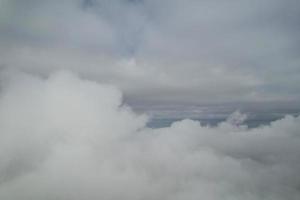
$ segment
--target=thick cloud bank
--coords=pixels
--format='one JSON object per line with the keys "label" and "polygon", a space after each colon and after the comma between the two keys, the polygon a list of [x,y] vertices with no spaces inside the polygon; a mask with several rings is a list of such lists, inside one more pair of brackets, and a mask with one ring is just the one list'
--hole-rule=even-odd
{"label": "thick cloud bank", "polygon": [[0,0],[0,69],[16,69],[33,73],[47,74],[63,69],[74,71],[90,79],[105,81],[121,88],[126,101],[132,105],[137,104],[203,104],[267,102],[273,102],[282,107],[281,103],[297,104],[291,108],[300,109],[300,28],[299,24],[300,14],[300,0],[292,0],[149,0]]}
{"label": "thick cloud bank", "polygon": [[0,200],[7,200],[136,200],[211,200],[234,200],[238,199],[249,200],[259,199],[282,200],[298,200],[300,196],[300,180],[299,176],[300,164],[300,118],[289,116],[274,122],[270,125],[252,129],[231,122],[236,120],[231,119],[214,127],[201,126],[197,121],[185,120],[174,123],[171,127],[159,129],[145,128],[147,117],[135,114],[126,105],[122,105],[121,94],[116,88],[81,79],[67,72],[61,72],[44,79],[22,74],[17,77],[2,79],[0,106]]}

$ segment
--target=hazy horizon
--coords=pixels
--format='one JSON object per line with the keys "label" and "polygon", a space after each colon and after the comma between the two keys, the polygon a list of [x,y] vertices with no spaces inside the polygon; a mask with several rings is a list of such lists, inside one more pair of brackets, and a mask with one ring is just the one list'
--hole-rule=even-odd
{"label": "hazy horizon", "polygon": [[300,200],[300,25],[300,1],[291,0],[119,0],[0,0],[0,200],[253,200]]}

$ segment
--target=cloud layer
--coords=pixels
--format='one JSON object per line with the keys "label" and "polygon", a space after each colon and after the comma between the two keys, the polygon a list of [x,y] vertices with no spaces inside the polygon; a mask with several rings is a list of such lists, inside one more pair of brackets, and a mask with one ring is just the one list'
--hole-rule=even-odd
{"label": "cloud layer", "polygon": [[92,79],[112,83],[123,89],[127,102],[182,103],[203,103],[287,101],[298,101],[300,97],[299,68],[299,5],[299,1],[271,0],[231,0],[224,2],[213,0],[189,0],[185,1],[175,0],[160,1],[156,0],[68,0],[38,1],[2,0],[0,6],[0,68],[15,68],[36,73],[48,74],[57,69],[69,69]]}
{"label": "cloud layer", "polygon": [[134,114],[129,107],[123,104],[121,92],[114,87],[82,79],[69,72],[57,72],[49,77],[42,79],[33,75],[9,73],[3,76],[0,103],[0,199],[7,200],[65,200],[104,199],[115,200],[119,199],[130,200],[136,199],[155,200],[237,199],[252,200],[258,199],[287,200],[298,200],[300,196],[300,181],[299,177],[300,161],[300,117],[287,116],[283,119],[274,122],[270,125],[252,129],[239,125],[237,113],[227,121],[220,124],[216,127],[201,126],[199,122],[188,120],[177,122],[166,128],[152,129],[145,127],[147,116]]}

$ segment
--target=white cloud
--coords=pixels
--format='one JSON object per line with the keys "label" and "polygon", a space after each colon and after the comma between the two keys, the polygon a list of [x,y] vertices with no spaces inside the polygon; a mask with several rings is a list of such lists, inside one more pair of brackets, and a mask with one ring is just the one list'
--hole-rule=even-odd
{"label": "white cloud", "polygon": [[9,72],[4,76],[0,102],[0,199],[7,200],[70,199],[75,200],[92,199],[156,199],[215,199],[269,199],[278,200],[282,199],[293,200],[299,199],[300,137],[300,118],[288,116],[269,125],[252,129],[231,124],[242,116],[237,113],[229,120],[215,127],[205,127],[193,120],[185,120],[175,123],[170,127],[159,129],[145,128],[146,117],[135,114],[122,102],[121,93],[115,87],[81,79],[69,72],[58,72],[45,79],[26,74],[18,74]]}
{"label": "white cloud", "polygon": [[[40,1],[0,0],[0,200],[94,200],[141,199],[150,200],[233,199],[254,200],[258,199],[287,200],[298,200],[300,196],[300,181],[299,177],[300,161],[300,117],[287,116],[268,125],[249,129],[241,123],[247,116],[236,111],[227,120],[214,127],[204,126],[194,120],[184,120],[173,123],[170,127],[153,129],[146,126],[148,115],[134,113],[126,103],[131,103],[158,116],[166,117],[199,116],[223,116],[238,103],[251,102],[250,109],[257,115],[273,109],[276,102],[283,102],[281,109],[297,111],[299,96],[299,3],[295,1],[273,0],[210,1],[150,0],[80,0]],[[220,103],[215,108],[195,106],[202,103]]]}

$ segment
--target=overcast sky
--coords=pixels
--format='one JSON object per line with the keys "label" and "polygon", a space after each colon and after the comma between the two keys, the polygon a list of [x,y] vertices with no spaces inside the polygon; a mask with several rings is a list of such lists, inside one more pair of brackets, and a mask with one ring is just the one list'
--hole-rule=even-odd
{"label": "overcast sky", "polygon": [[19,70],[46,76],[58,69],[68,69],[85,78],[104,83],[110,83],[118,87],[124,92],[125,100],[134,104],[148,103],[159,104],[194,104],[248,102],[295,102],[300,99],[300,28],[299,24],[300,14],[300,2],[296,0],[230,0],[224,1],[210,0],[57,0],[0,0],[0,66],[2,70]]}
{"label": "overcast sky", "polygon": [[[0,200],[197,200],[201,199],[208,200],[300,200],[300,54],[300,0],[92,0],[0,0]],[[255,118],[242,110],[235,112],[215,126],[205,125],[204,121],[186,119],[177,121],[162,128],[151,128],[148,123],[153,117],[151,113],[181,118],[189,118],[203,116],[207,119],[226,117],[236,105],[248,105],[259,117]],[[257,127],[247,127],[247,117],[261,124]],[[276,119],[266,117],[268,108]],[[263,126],[263,119],[275,120]],[[286,110],[292,111],[284,117]]]}

